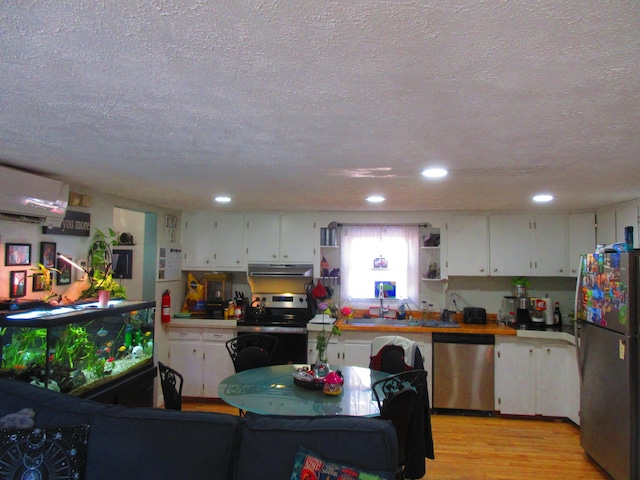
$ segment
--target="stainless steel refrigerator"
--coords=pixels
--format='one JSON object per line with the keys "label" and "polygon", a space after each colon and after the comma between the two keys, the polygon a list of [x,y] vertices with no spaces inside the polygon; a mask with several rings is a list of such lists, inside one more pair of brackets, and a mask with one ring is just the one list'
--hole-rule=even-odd
{"label": "stainless steel refrigerator", "polygon": [[583,255],[581,259],[581,269],[576,288],[576,332],[578,359],[581,379],[580,398],[580,418],[581,444],[586,453],[616,480],[638,479],[638,429],[638,375],[639,369],[638,338],[640,250],[624,253],[607,253]]}

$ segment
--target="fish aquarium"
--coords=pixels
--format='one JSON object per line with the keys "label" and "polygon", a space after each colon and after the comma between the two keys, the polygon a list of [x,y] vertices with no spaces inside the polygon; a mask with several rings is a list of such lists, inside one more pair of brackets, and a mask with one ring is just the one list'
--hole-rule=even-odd
{"label": "fish aquarium", "polygon": [[155,302],[112,300],[106,308],[98,308],[98,304],[94,303],[15,312],[0,317],[0,377],[24,381],[53,390],[89,398],[97,391],[110,387],[120,379],[134,377],[136,372],[153,369],[154,341]]}

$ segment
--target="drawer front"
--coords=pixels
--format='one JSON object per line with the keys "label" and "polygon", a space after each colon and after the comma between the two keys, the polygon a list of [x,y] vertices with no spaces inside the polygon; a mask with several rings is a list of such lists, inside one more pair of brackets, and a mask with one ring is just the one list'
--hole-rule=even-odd
{"label": "drawer front", "polygon": [[185,328],[172,328],[169,332],[168,336],[169,340],[192,340],[199,341],[201,337],[200,331],[199,329]]}
{"label": "drawer front", "polygon": [[204,341],[208,341],[225,342],[235,337],[234,330],[223,329],[219,330],[205,329],[202,334],[202,338]]}

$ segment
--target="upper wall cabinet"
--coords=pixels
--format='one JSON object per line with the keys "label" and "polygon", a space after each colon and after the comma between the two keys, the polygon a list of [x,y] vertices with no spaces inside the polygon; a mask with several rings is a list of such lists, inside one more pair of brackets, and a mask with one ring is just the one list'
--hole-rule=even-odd
{"label": "upper wall cabinet", "polygon": [[491,275],[502,276],[518,276],[522,275],[539,276],[565,276],[567,272],[567,224],[566,215],[556,214],[530,216],[526,215],[492,215],[489,220],[490,228],[490,255]]}
{"label": "upper wall cabinet", "polygon": [[615,238],[618,243],[625,243],[625,228],[628,226],[632,226],[634,230],[634,248],[638,248],[640,244],[638,239],[639,235],[638,231],[640,224],[640,203],[634,203],[622,205],[617,207],[615,213],[616,233]]}
{"label": "upper wall cabinet", "polygon": [[248,215],[246,224],[247,232],[247,262],[314,263],[316,232],[315,216],[306,213],[298,214],[282,214],[255,213]]}
{"label": "upper wall cabinet", "polygon": [[244,216],[240,214],[221,214],[217,215],[207,211],[183,212],[182,219],[182,246],[184,251],[183,262],[183,269],[202,270],[220,269],[225,270],[245,270],[246,265],[244,254]]}
{"label": "upper wall cabinet", "polygon": [[214,252],[213,248],[214,228],[214,220],[212,212],[202,211],[196,211],[194,212],[183,212],[182,216],[181,235],[181,239],[183,250],[183,258],[182,267],[185,269],[209,269],[214,268]]}
{"label": "upper wall cabinet", "polygon": [[240,214],[216,214],[214,221],[214,253],[215,265],[217,269],[226,270],[246,270],[246,264],[244,252],[244,215]]}
{"label": "upper wall cabinet", "polygon": [[489,275],[489,239],[488,216],[453,216],[446,219],[445,226],[447,249],[447,257],[446,268],[448,276],[484,276]]}
{"label": "upper wall cabinet", "polygon": [[596,238],[595,217],[595,213],[582,213],[580,214],[572,214],[568,215],[568,241],[569,245],[568,268],[568,275],[577,277],[579,270],[580,255],[595,251],[596,245]]}

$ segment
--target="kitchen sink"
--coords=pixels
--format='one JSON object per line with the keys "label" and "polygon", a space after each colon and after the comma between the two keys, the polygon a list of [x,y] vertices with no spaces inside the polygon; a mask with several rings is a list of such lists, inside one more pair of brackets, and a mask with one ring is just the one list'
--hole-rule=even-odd
{"label": "kitchen sink", "polygon": [[455,328],[461,326],[456,322],[445,322],[438,320],[414,320],[410,322],[407,320],[400,320],[389,318],[371,318],[357,317],[348,320],[347,324],[353,325],[370,326],[382,326],[405,327],[413,327],[418,326],[442,328]]}

